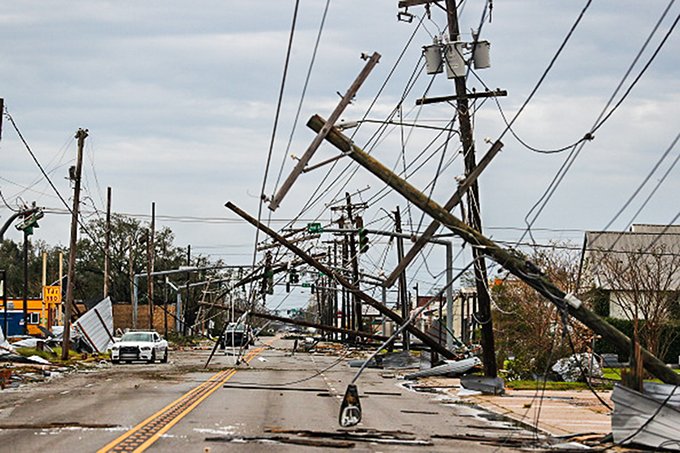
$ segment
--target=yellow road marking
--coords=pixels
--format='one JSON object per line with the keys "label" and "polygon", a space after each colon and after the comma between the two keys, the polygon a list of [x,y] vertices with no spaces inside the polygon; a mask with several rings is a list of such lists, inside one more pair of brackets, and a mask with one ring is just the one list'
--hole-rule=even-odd
{"label": "yellow road marking", "polygon": [[[134,452],[140,453],[144,451],[173,426],[194,409],[204,400],[213,393],[223,384],[236,374],[237,370],[232,368],[218,372],[202,383],[144,420],[128,431],[100,449],[97,453],[104,453],[118,450],[125,442],[133,443]],[[268,342],[265,346],[251,350],[244,358],[244,362],[249,362],[272,342]],[[164,425],[147,438],[148,433],[139,432],[150,425],[159,423]],[[182,412],[172,414],[180,408]],[[181,409],[184,404],[190,404],[186,407]],[[131,439],[134,437],[141,437],[138,439]],[[120,451],[131,451],[127,449]]]}

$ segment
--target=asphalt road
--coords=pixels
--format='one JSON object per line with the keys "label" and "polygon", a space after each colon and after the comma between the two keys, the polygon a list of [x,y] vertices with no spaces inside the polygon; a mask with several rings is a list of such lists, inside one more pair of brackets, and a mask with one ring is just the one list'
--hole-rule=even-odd
{"label": "asphalt road", "polygon": [[[356,451],[416,451],[439,452],[466,451],[514,451],[508,447],[446,437],[466,435],[483,436],[489,439],[509,439],[504,445],[531,434],[496,420],[487,412],[443,398],[437,394],[412,391],[387,370],[368,369],[358,381],[364,418],[357,427],[344,431],[338,425],[339,406],[347,385],[356,371],[335,354],[291,352],[292,341],[276,339],[268,346],[256,345],[247,357],[250,363],[234,366],[234,356],[218,354],[207,371],[202,368],[209,350],[178,351],[173,353],[169,364],[134,364],[103,367],[95,372],[71,374],[36,386],[0,392],[0,451],[26,452],[47,451],[55,452],[94,451],[115,446],[126,435],[134,447],[154,451],[263,451],[268,450],[296,452],[351,448]],[[181,404],[171,405],[182,397]]]}

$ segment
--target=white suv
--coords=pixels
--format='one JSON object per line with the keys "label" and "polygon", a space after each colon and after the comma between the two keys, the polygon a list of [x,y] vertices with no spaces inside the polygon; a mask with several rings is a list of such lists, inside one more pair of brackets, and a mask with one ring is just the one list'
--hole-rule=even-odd
{"label": "white suv", "polygon": [[125,333],[111,348],[111,361],[115,364],[122,362],[141,361],[146,361],[153,364],[158,358],[162,363],[166,363],[168,359],[168,343],[156,331],[131,331]]}

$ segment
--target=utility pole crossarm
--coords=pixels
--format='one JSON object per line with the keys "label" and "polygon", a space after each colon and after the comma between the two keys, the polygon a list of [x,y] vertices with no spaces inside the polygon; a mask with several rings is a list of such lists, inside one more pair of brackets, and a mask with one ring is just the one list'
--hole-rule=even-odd
{"label": "utility pole crossarm", "polygon": [[381,56],[378,52],[374,52],[365,65],[363,69],[342,98],[340,102],[330,116],[327,122],[317,134],[305,152],[299,159],[291,173],[273,197],[268,206],[271,211],[275,211],[296,180],[303,171],[324,139],[326,134],[335,123],[348,105],[349,105],[361,86],[372,70],[378,63]]}
{"label": "utility pole crossarm", "polygon": [[408,8],[408,7],[421,5],[433,3],[436,3],[440,0],[401,0],[398,4],[399,8]]}
{"label": "utility pole crossarm", "polygon": [[462,96],[456,95],[443,96],[426,98],[422,98],[416,99],[415,104],[418,105],[424,105],[445,102],[456,101],[464,99],[472,99],[483,98],[500,97],[507,96],[507,90],[496,90],[494,91],[488,91],[477,93],[472,93],[466,94]]}
{"label": "utility pole crossarm", "polygon": [[[561,290],[546,276],[536,272],[537,267],[516,252],[504,249],[453,215],[393,172],[353,143],[334,127],[325,138],[343,152],[350,152],[350,157],[448,229],[478,250],[492,259],[511,273],[534,289],[545,298],[612,343],[622,352],[629,352],[632,342],[627,336],[594,313],[577,299]],[[652,374],[666,383],[680,385],[680,376],[647,350],[642,348],[642,357],[645,368]],[[313,117],[308,124],[313,129],[319,127],[321,119]]]}

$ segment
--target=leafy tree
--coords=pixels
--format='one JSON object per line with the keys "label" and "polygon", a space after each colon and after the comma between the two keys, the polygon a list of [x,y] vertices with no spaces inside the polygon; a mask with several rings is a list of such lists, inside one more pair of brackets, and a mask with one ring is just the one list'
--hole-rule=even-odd
{"label": "leafy tree", "polygon": [[[132,275],[145,272],[147,268],[147,242],[149,238],[149,228],[136,219],[113,213],[111,220],[109,294],[114,301],[132,301]],[[103,293],[104,251],[106,224],[104,219],[94,219],[86,225],[87,234],[82,234],[77,246],[75,298],[80,299],[99,298]],[[173,245],[174,235],[169,228],[164,227],[154,233],[154,246],[155,256],[154,269],[163,270],[176,268],[185,263],[184,250]],[[140,288],[140,294],[146,294],[146,291]]]}
{"label": "leafy tree", "polygon": [[[499,367],[509,358],[513,358],[510,364],[512,378],[527,378],[534,374],[543,375],[556,360],[572,354],[568,339],[563,337],[564,327],[559,310],[536,291],[518,279],[508,278],[494,285],[491,292],[496,308],[493,312]],[[552,248],[535,250],[529,259],[554,282],[566,292],[575,291],[577,282],[578,257],[574,247],[568,247],[556,243]],[[587,347],[587,328],[576,321],[570,320],[567,329],[578,353]]]}
{"label": "leafy tree", "polygon": [[[47,284],[58,284],[58,265],[60,248],[50,246],[42,240],[32,240],[29,237],[28,248],[28,298],[41,297],[42,285],[42,256],[43,252],[47,253]],[[5,270],[7,278],[7,291],[8,297],[19,298],[23,297],[24,270],[23,240],[15,242],[10,239],[5,239],[0,245],[0,269]]]}

